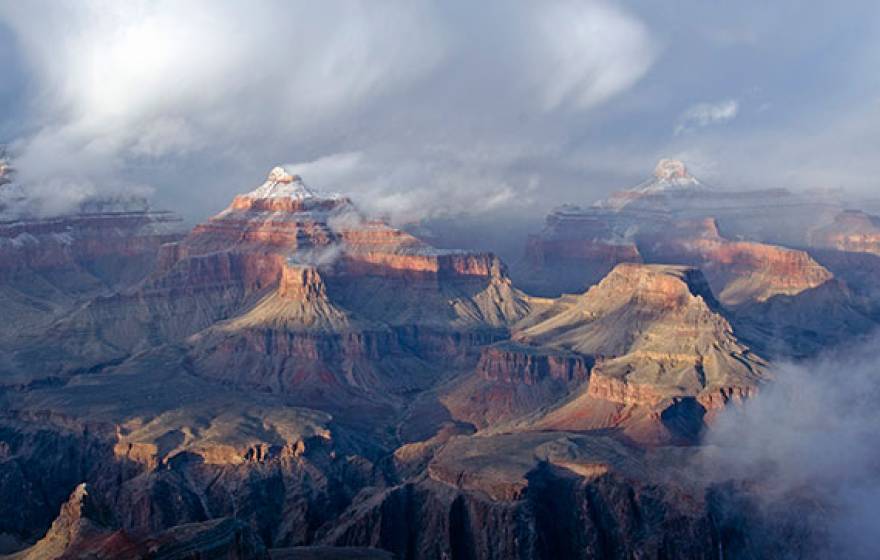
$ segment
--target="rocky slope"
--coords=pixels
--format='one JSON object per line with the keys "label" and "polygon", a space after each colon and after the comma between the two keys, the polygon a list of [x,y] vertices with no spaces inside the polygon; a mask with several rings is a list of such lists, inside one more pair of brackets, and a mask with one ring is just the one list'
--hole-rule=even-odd
{"label": "rocky slope", "polygon": [[766,378],[766,363],[737,340],[728,321],[718,311],[718,305],[703,275],[695,269],[665,265],[620,264],[596,286],[580,296],[565,296],[553,301],[518,324],[512,336],[516,344],[485,348],[477,373],[448,394],[443,400],[455,417],[495,431],[519,416],[517,427],[575,430],[617,428],[634,440],[648,444],[696,439],[703,423],[730,401],[740,401],[754,394]]}
{"label": "rocky slope", "polygon": [[118,289],[137,282],[149,273],[156,261],[156,256],[161,245],[178,237],[179,219],[173,213],[151,210],[145,201],[128,199],[120,201],[99,200],[85,204],[75,213],[49,218],[27,217],[10,217],[0,222],[0,301],[5,309],[24,325],[38,324],[69,309],[74,303],[112,289]]}

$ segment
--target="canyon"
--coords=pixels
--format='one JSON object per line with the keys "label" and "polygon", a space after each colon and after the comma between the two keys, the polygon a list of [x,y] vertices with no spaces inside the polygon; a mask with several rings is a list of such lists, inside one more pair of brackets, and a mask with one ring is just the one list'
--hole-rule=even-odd
{"label": "canyon", "polygon": [[[136,200],[95,200],[63,216],[6,216],[0,224],[0,304],[16,326],[0,334],[0,552],[15,558],[720,558],[757,558],[828,550],[806,523],[754,502],[753,481],[704,472],[699,461],[704,436],[727,410],[741,408],[773,383],[774,360],[810,357],[870,332],[879,320],[871,219],[851,216],[822,194],[796,195],[776,190],[742,193],[704,185],[677,160],[661,160],[649,181],[585,208],[565,206],[549,214],[544,231],[529,238],[524,261],[529,269],[513,274],[493,252],[436,248],[407,231],[365,215],[349,196],[312,189],[302,178],[276,166],[259,186],[235,197],[226,209],[184,232],[179,217]],[[812,228],[785,229],[806,212],[816,215]],[[787,496],[781,508],[809,496]]]}

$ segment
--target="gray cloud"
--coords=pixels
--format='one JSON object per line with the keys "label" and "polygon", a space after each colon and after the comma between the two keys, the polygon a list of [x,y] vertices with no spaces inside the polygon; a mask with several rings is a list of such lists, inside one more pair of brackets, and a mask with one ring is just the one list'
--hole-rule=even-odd
{"label": "gray cloud", "polygon": [[[508,95],[517,95],[515,110],[536,113],[586,110],[631,87],[650,67],[655,51],[646,28],[634,17],[606,2],[558,2],[548,5],[488,3],[476,9],[431,3],[303,2],[150,2],[118,3],[97,0],[75,4],[43,2],[7,4],[0,8],[0,20],[13,32],[29,85],[31,131],[14,142],[20,179],[35,195],[51,199],[59,181],[69,181],[72,192],[120,190],[140,180],[136,172],[157,165],[203,165],[212,158],[236,158],[241,168],[250,160],[273,154],[273,145],[288,148],[283,162],[304,153],[324,157],[351,147],[363,152],[376,148],[371,139],[381,135],[385,152],[401,151],[386,168],[370,165],[373,177],[409,175],[417,170],[392,169],[415,158],[430,136],[409,127],[431,126],[438,117],[465,128],[482,107]],[[444,127],[432,144],[454,153],[449,137],[465,132]],[[489,75],[479,79],[483,69],[467,61],[486,63]],[[410,196],[405,192],[387,193],[389,201]],[[448,181],[462,181],[469,177],[452,172]]]}
{"label": "gray cloud", "polygon": [[[423,214],[527,209],[538,214],[561,202],[591,202],[611,189],[631,185],[649,174],[657,158],[685,154],[691,168],[713,174],[705,179],[720,185],[875,188],[878,113],[872,104],[880,95],[876,69],[878,5],[857,0],[847,12],[820,7],[805,11],[800,3],[787,0],[762,7],[759,19],[748,2],[708,8],[699,1],[623,5],[609,0],[547,2],[248,2],[114,2],[94,0],[71,4],[37,1],[0,4],[0,60],[5,66],[0,96],[9,110],[0,121],[0,132],[16,153],[20,180],[47,211],[57,211],[89,194],[153,190],[158,201],[198,220],[222,207],[233,195],[257,184],[271,166],[285,162],[312,163],[305,180],[316,187],[342,190],[367,207],[408,220]],[[728,99],[740,101],[736,117],[723,126],[697,126],[726,119],[731,110],[695,104]],[[346,173],[320,171],[317,163],[341,165],[340,154],[359,154]]]}

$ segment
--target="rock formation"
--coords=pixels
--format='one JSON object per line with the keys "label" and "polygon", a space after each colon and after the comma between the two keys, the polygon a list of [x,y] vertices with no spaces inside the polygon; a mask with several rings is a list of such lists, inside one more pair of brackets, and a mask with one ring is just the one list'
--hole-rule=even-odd
{"label": "rock formation", "polygon": [[880,218],[857,210],[843,211],[835,216],[832,223],[814,228],[809,233],[809,245],[816,248],[833,249],[847,252],[880,254]]}
{"label": "rock formation", "polygon": [[[451,392],[444,401],[456,417],[484,428],[497,428],[497,422],[520,418],[517,426],[572,430],[620,428],[632,439],[647,443],[694,439],[699,433],[706,413],[709,418],[730,401],[739,402],[755,393],[766,379],[765,362],[737,340],[728,321],[718,313],[718,305],[703,275],[698,270],[675,266],[620,264],[596,286],[582,295],[561,297],[517,324],[512,337],[517,344],[486,348],[476,376]],[[525,414],[540,411],[539,416]]]}
{"label": "rock formation", "polygon": [[641,245],[652,262],[679,263],[700,267],[722,303],[727,306],[734,306],[749,302],[762,302],[776,295],[794,295],[819,286],[833,278],[832,274],[804,252],[773,245],[747,241],[731,241],[721,236],[714,217],[694,222],[677,222],[661,235],[646,236]]}
{"label": "rock formation", "polygon": [[634,241],[627,236],[627,232],[616,232],[603,213],[586,214],[577,206],[563,206],[553,211],[546,219],[546,225],[542,234],[530,236],[526,248],[527,270],[521,281],[534,293],[542,295],[555,295],[580,292],[599,281],[616,265],[623,262],[642,262],[642,257]]}
{"label": "rock formation", "polygon": [[[281,378],[271,389],[290,390],[292,379],[326,374],[335,376],[344,384],[358,385],[357,376],[376,377],[374,372],[357,373],[377,350],[393,356],[401,346],[414,350],[417,358],[459,355],[475,344],[505,336],[507,325],[525,315],[528,305],[522,294],[512,287],[501,262],[494,255],[435,249],[396,228],[364,218],[345,196],[320,194],[307,188],[301,180],[276,167],[260,187],[235,199],[229,208],[193,229],[184,239],[162,246],[156,271],[135,288],[95,300],[51,327],[65,343],[46,370],[93,367],[99,360],[120,359],[136,351],[195,335],[195,366],[224,358],[235,343],[236,359],[263,360],[264,364],[243,381],[270,389],[264,377]],[[326,371],[326,356],[341,356],[350,356],[352,363]],[[284,369],[290,359],[303,360],[295,369]],[[218,368],[208,367],[206,375],[217,376]]]}
{"label": "rock formation", "polygon": [[[821,279],[807,256],[784,252],[778,245],[805,246],[809,225],[828,222],[839,211],[840,203],[831,193],[792,193],[783,190],[735,191],[709,186],[690,174],[682,161],[661,160],[650,179],[633,188],[617,192],[587,208],[564,206],[550,214],[544,232],[530,238],[526,251],[530,269],[523,274],[523,286],[543,295],[582,291],[599,280],[615,264],[622,262],[678,262],[702,267],[704,262],[725,270],[721,276],[729,276],[739,268],[741,275],[753,276],[745,283],[766,282],[767,286],[736,289],[731,293],[736,300],[753,296],[764,297],[774,290],[784,272],[773,261],[790,262],[785,267],[797,266],[799,258],[808,269],[808,278],[794,279],[795,285],[779,287],[787,294],[802,284],[812,288]],[[724,288],[716,285],[714,274],[706,270],[722,300],[727,299]],[[564,262],[568,270],[561,274],[553,265]]]}
{"label": "rock formation", "polygon": [[80,484],[75,489],[45,536],[33,546],[9,557],[18,560],[95,559],[149,559],[200,558],[224,557],[234,560],[269,559],[268,553],[256,535],[244,524],[229,517],[195,524],[183,525],[147,536],[137,536],[111,528],[112,522],[105,513],[101,513],[86,484]]}

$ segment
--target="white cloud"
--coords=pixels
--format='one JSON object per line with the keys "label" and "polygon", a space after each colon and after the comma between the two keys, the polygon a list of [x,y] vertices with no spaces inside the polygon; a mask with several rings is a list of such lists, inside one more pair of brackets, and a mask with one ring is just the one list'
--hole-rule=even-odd
{"label": "white cloud", "polygon": [[729,99],[713,103],[700,103],[692,106],[685,111],[680,117],[677,125],[675,129],[675,135],[692,129],[727,123],[735,118],[739,111],[739,102],[734,99]]}
{"label": "white cloud", "polygon": [[307,184],[319,191],[342,192],[352,196],[357,206],[369,214],[383,216],[397,223],[404,223],[433,215],[454,214],[462,212],[483,212],[506,206],[526,206],[532,200],[531,193],[537,189],[536,178],[530,177],[514,184],[499,178],[500,172],[479,155],[471,154],[472,158],[451,154],[437,155],[430,161],[400,161],[398,154],[355,152],[345,152],[322,157],[312,161],[286,164],[288,172],[301,175]]}
{"label": "white cloud", "polygon": [[[601,0],[575,2],[564,0],[546,4],[403,2],[376,3],[363,1],[281,2],[135,0],[128,2],[93,0],[67,4],[36,0],[0,5],[0,22],[13,31],[30,85],[27,134],[15,144],[20,179],[37,198],[55,196],[44,185],[87,181],[101,191],[126,188],[132,167],[142,168],[152,160],[197,162],[199,154],[251,166],[284,145],[295,154],[357,152],[380,145],[396,157],[380,159],[390,168],[375,171],[376,176],[399,177],[403,168],[431,167],[433,185],[460,181],[458,169],[441,169],[441,161],[413,163],[426,157],[426,145],[443,144],[464,153],[475,150],[471,142],[489,143],[492,135],[506,135],[510,114],[529,114],[547,110],[584,111],[630,88],[654,61],[655,47],[646,28],[634,17]],[[482,139],[472,132],[473,123],[486,123]],[[409,199],[406,192],[390,199]]]}
{"label": "white cloud", "polygon": [[629,88],[645,74],[657,55],[657,48],[644,24],[615,7],[601,2],[570,2],[536,4],[535,32],[544,36],[537,44],[538,50],[532,51],[534,76],[542,91],[542,101],[546,109],[553,109],[566,104],[581,108],[591,107]]}
{"label": "white cloud", "polygon": [[346,183],[356,179],[360,168],[364,165],[364,152],[354,151],[333,154],[307,162],[285,164],[284,166],[288,173],[299,175],[315,185],[322,185],[324,189],[328,187],[337,188],[344,187]]}

